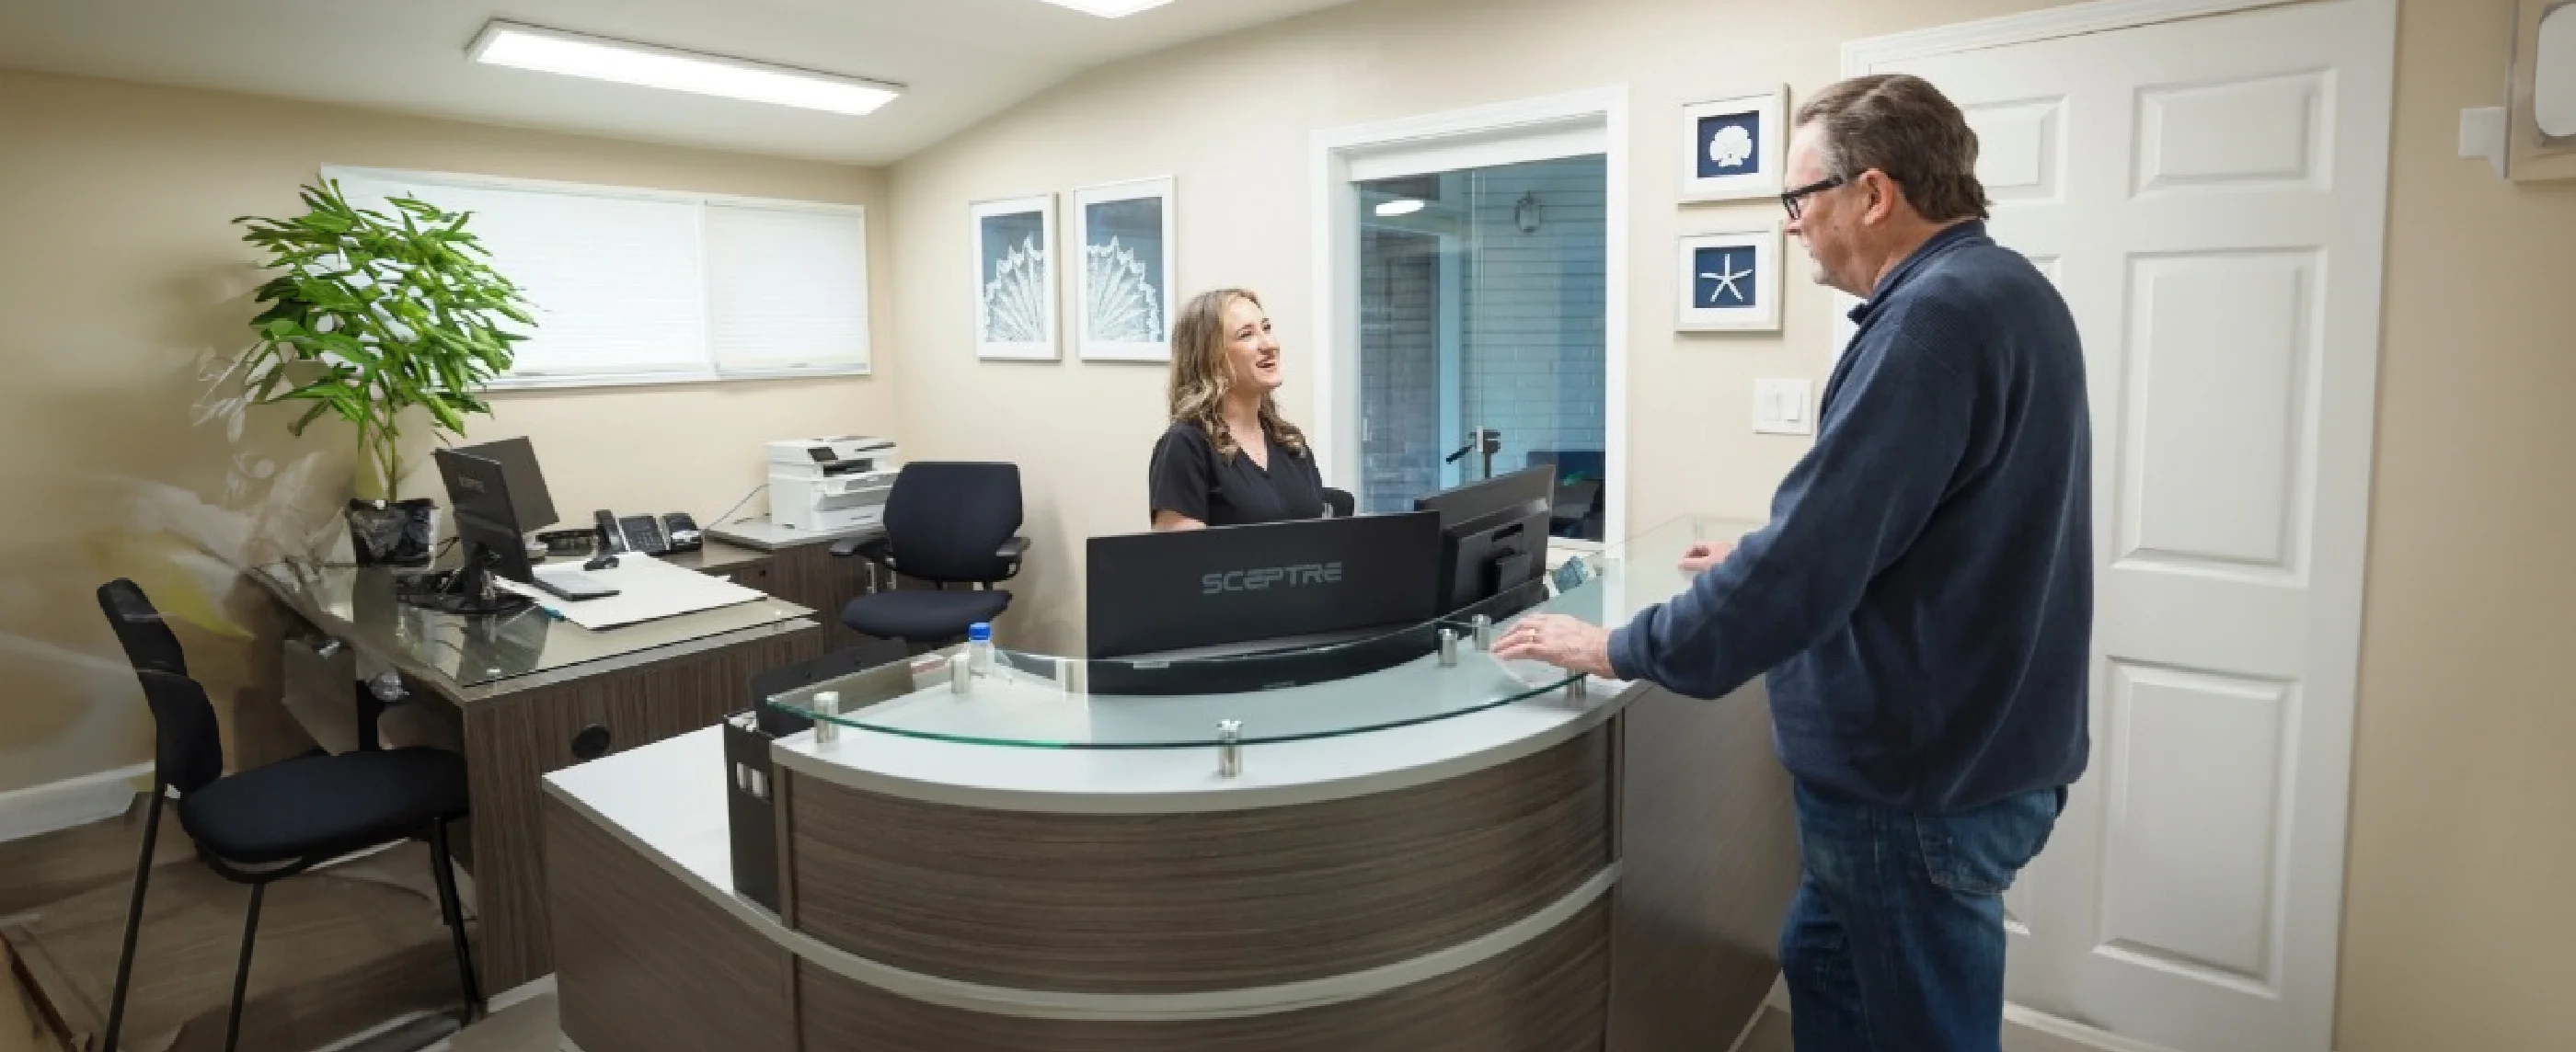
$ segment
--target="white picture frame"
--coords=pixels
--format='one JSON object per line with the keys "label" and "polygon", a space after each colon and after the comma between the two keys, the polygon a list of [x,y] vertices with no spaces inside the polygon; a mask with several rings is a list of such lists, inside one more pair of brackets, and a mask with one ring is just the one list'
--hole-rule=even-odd
{"label": "white picture frame", "polygon": [[1784,84],[1762,91],[1712,98],[1683,105],[1680,115],[1679,199],[1686,203],[1742,200],[1781,194],[1786,157],[1789,88]]}
{"label": "white picture frame", "polygon": [[1055,212],[1055,194],[1035,195],[970,203],[973,285],[972,319],[977,358],[986,360],[1061,361],[1059,330],[1060,306],[1055,262],[1061,255]]}
{"label": "white picture frame", "polygon": [[1676,269],[1676,330],[1683,332],[1777,332],[1781,329],[1784,250],[1783,234],[1777,223],[1758,227],[1681,235],[1677,240]]}
{"label": "white picture frame", "polygon": [[1072,197],[1071,235],[1065,244],[1079,248],[1080,259],[1068,267],[1073,280],[1074,338],[1082,360],[1168,363],[1170,356],[1169,336],[1176,312],[1171,291],[1175,288],[1174,179],[1164,176],[1076,189]]}

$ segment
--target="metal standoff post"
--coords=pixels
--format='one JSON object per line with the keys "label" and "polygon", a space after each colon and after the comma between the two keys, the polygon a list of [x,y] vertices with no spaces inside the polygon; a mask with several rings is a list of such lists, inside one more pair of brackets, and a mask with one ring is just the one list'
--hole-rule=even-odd
{"label": "metal standoff post", "polygon": [[815,716],[814,739],[817,743],[837,742],[839,726],[832,718],[839,714],[839,698],[836,691],[822,691],[813,696],[809,706]]}
{"label": "metal standoff post", "polygon": [[971,662],[963,652],[950,656],[948,669],[953,694],[965,694],[970,691],[972,674]]}
{"label": "metal standoff post", "polygon": [[1219,745],[1218,772],[1220,777],[1231,778],[1239,775],[1241,768],[1241,756],[1240,737],[1241,724],[1239,720],[1228,719],[1219,721],[1217,735]]}
{"label": "metal standoff post", "polygon": [[1483,614],[1476,614],[1471,620],[1476,648],[1481,651],[1490,651],[1494,644],[1494,626],[1490,616]]}
{"label": "metal standoff post", "polygon": [[1443,667],[1453,667],[1457,665],[1459,657],[1460,634],[1454,629],[1444,627],[1438,630],[1438,650],[1439,664]]}
{"label": "metal standoff post", "polygon": [[1588,686],[1590,677],[1586,675],[1577,675],[1565,685],[1565,698],[1570,703],[1579,705],[1587,700],[1589,695]]}

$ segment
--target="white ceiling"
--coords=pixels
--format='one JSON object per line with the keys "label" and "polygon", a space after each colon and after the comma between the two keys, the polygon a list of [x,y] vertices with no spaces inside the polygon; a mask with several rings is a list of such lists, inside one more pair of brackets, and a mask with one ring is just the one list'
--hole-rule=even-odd
{"label": "white ceiling", "polygon": [[[504,5],[477,0],[0,0],[0,66],[322,101],[465,120],[837,162],[883,164],[928,146],[1091,66],[1338,4],[1347,0],[1182,0],[1119,19],[1104,19],[1033,0],[509,0]],[[491,17],[905,84],[907,94],[867,117],[849,117],[477,65],[467,61],[464,49]]]}

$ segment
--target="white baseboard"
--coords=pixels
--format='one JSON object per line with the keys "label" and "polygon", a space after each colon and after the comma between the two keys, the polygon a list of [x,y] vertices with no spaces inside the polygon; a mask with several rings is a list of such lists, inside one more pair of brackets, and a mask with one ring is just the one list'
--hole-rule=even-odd
{"label": "white baseboard", "polygon": [[2016,1026],[2063,1040],[2110,1052],[2176,1052],[2168,1047],[2121,1036],[2070,1020],[2008,1002],[2003,1010],[2006,1026]]}
{"label": "white baseboard", "polygon": [[140,790],[135,781],[149,778],[154,767],[149,762],[122,768],[0,793],[0,843],[88,824],[124,814]]}
{"label": "white baseboard", "polygon": [[486,1002],[486,1012],[495,1014],[538,997],[554,993],[556,989],[556,977],[552,972],[535,980],[488,998]]}

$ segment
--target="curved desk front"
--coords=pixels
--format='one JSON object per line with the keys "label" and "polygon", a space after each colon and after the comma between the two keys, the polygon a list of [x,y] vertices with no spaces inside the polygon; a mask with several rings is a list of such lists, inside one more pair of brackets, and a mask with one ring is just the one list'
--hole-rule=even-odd
{"label": "curved desk front", "polygon": [[[982,1050],[1524,1050],[1728,1048],[1757,1010],[1774,974],[1770,943],[1798,873],[1786,794],[1758,686],[1710,704],[1647,689],[1503,668],[1467,639],[1451,662],[1436,653],[1342,680],[1256,693],[1112,698],[1083,688],[1099,665],[1005,654],[958,692],[950,683],[952,650],[780,696],[773,704],[807,713],[815,690],[841,693],[846,714],[770,745],[779,881],[775,912],[736,891],[728,840],[728,769],[715,728],[550,775],[547,834],[562,1025],[568,1041],[590,1052],[663,1049]],[[1701,528],[1677,527],[1589,561],[1593,579],[1555,594],[1543,607],[1608,622],[1681,587],[1671,562]]]}

